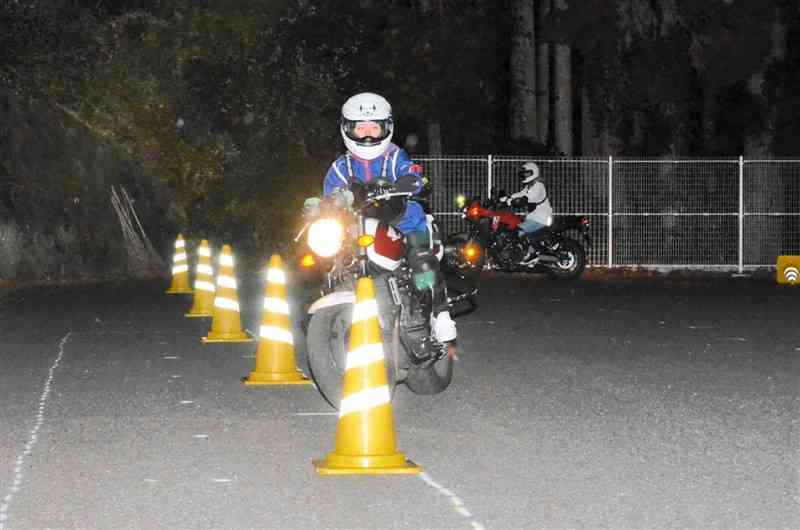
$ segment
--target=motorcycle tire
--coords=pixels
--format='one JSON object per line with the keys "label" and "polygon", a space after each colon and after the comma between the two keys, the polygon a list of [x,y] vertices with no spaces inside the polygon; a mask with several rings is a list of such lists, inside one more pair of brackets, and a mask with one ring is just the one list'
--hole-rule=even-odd
{"label": "motorcycle tire", "polygon": [[[338,410],[341,402],[346,359],[349,343],[353,304],[340,304],[317,310],[311,317],[306,338],[307,361],[310,374],[322,396],[333,408]],[[392,331],[382,330],[387,381],[392,397],[398,379],[396,357],[391,346]]]}
{"label": "motorcycle tire", "polygon": [[[445,271],[449,271],[462,276],[468,280],[476,280],[485,266],[486,262],[486,250],[480,242],[475,240],[471,240],[467,234],[455,234],[448,237],[446,244],[446,248],[453,248],[453,253],[445,253],[445,257],[443,261],[443,267]],[[470,241],[474,245],[480,248],[480,256],[475,262],[471,262],[465,259],[461,252],[462,248]]]}
{"label": "motorcycle tire", "polygon": [[573,239],[569,238],[558,238],[559,247],[555,254],[558,256],[569,255],[569,260],[565,262],[561,262],[550,265],[548,264],[547,271],[553,278],[564,281],[569,281],[578,278],[584,270],[586,265],[586,256],[585,251],[581,245]]}

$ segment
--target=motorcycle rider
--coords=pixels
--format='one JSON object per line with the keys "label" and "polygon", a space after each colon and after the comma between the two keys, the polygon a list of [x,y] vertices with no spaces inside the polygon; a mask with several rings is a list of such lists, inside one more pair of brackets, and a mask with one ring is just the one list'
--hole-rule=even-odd
{"label": "motorcycle rider", "polygon": [[525,265],[534,258],[536,247],[545,234],[542,229],[552,225],[552,207],[544,184],[541,178],[541,173],[537,164],[533,162],[525,162],[517,172],[524,186],[521,190],[511,195],[506,200],[510,204],[512,200],[525,198],[527,202],[528,213],[519,227],[521,237],[527,237],[529,244],[528,251],[521,264]]}
{"label": "motorcycle rider", "polygon": [[[422,188],[422,167],[412,162],[406,152],[391,141],[393,133],[393,118],[391,106],[385,98],[375,93],[363,92],[350,97],[341,107],[340,130],[347,151],[333,162],[324,179],[323,195],[336,197],[345,194],[350,182],[354,179],[362,183],[367,183],[379,178],[394,182],[400,177],[410,175],[417,179],[417,194]],[[439,341],[452,346],[457,336],[455,323],[450,316],[445,283],[437,259],[432,250],[431,238],[425,213],[420,203],[409,200],[403,215],[391,224],[405,236],[407,247],[407,258],[413,272],[415,285],[420,290],[431,289],[433,301],[433,333]]]}

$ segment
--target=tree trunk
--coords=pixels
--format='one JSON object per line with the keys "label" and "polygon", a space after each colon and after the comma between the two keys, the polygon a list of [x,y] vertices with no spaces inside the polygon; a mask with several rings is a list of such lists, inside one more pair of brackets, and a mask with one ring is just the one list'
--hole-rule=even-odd
{"label": "tree trunk", "polygon": [[[765,72],[774,62],[783,61],[786,56],[786,25],[780,9],[776,9],[770,32],[772,43],[770,53],[763,63],[760,70],[752,74],[748,81],[747,89],[764,111],[764,118],[761,126],[744,137],[744,155],[749,158],[766,159],[773,157],[774,134],[777,117],[777,107],[768,101],[764,86]],[[773,163],[755,163],[745,166],[744,184],[745,194],[745,212],[757,213],[784,212],[784,183],[777,164]],[[745,219],[745,241],[753,241],[745,253],[745,263],[754,264],[775,264],[783,234],[783,227],[768,216],[754,215]],[[771,234],[775,237],[765,238],[765,234]]]}
{"label": "tree trunk", "polygon": [[581,101],[581,131],[582,135],[581,148],[582,146],[581,154],[584,156],[590,156],[603,153],[595,153],[595,132],[591,113],[589,89],[588,84],[584,82],[580,87]]}
{"label": "tree trunk", "polygon": [[[539,42],[537,52],[537,99],[538,135],[539,139],[542,144],[549,144],[550,128],[550,43],[546,42]],[[540,0],[539,5],[540,9],[539,16],[540,21],[545,20],[549,14],[551,9],[551,0]]]}
{"label": "tree trunk", "polygon": [[555,60],[556,100],[555,117],[556,149],[567,156],[573,155],[572,144],[572,86],[571,63],[571,47],[566,44],[555,44]]}
{"label": "tree trunk", "polygon": [[[573,152],[572,135],[572,83],[571,60],[571,47],[565,43],[557,43],[555,47],[555,142],[557,150],[567,156],[571,156]],[[555,8],[562,11],[568,9],[567,0],[555,0]]]}
{"label": "tree trunk", "polygon": [[442,152],[442,147],[440,127],[439,123],[428,123],[428,151],[430,155],[441,156]]}
{"label": "tree trunk", "polygon": [[511,56],[511,138],[516,139],[524,139],[538,141],[536,95],[536,55],[534,25],[534,0],[513,0],[511,10],[513,21],[513,28]]}

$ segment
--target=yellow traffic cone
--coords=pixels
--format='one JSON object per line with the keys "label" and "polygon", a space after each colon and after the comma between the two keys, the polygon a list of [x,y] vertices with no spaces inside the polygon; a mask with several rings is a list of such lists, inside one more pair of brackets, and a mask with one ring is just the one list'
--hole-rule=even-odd
{"label": "yellow traffic cone", "polygon": [[202,342],[249,342],[253,340],[242,331],[237,291],[237,285],[234,270],[234,262],[230,246],[225,244],[219,257],[219,271],[216,286],[216,295],[214,300],[213,317],[211,330],[207,336],[202,338]]}
{"label": "yellow traffic cone", "polygon": [[185,242],[181,234],[178,234],[175,244],[175,250],[173,258],[172,280],[171,287],[165,292],[168,294],[189,294],[193,293],[189,283],[188,265]]}
{"label": "yellow traffic cone", "polygon": [[343,384],[343,394],[340,406],[335,449],[324,461],[312,461],[319,474],[414,474],[422,472],[419,466],[407,460],[404,455],[396,450],[396,441],[390,391],[388,386],[380,326],[378,320],[378,309],[371,278],[360,278],[357,283],[356,302],[353,313],[349,348]]}
{"label": "yellow traffic cone", "polygon": [[211,264],[211,250],[206,239],[203,239],[198,249],[198,261],[195,274],[193,306],[185,316],[191,318],[208,317],[212,317],[213,313],[215,293],[214,276]]}
{"label": "yellow traffic cone", "polygon": [[312,384],[296,367],[295,357],[286,291],[286,277],[280,256],[272,255],[267,266],[267,279],[259,345],[256,355],[256,368],[243,381],[245,385],[265,385]]}

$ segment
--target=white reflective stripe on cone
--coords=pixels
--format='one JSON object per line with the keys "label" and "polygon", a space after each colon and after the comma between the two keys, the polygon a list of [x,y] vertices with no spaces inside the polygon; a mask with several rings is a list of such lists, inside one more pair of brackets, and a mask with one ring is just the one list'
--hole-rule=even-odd
{"label": "white reflective stripe on cone", "polygon": [[264,297],[264,309],[268,311],[285,315],[289,315],[289,307],[287,301],[279,298],[273,297]]}
{"label": "white reflective stripe on cone", "polygon": [[361,367],[384,360],[384,354],[382,344],[367,344],[359,347],[347,353],[346,360],[346,370],[353,368]]}
{"label": "white reflective stripe on cone", "polygon": [[207,257],[211,257],[211,252],[209,248],[207,247],[200,247],[198,250],[198,255],[200,256]]}
{"label": "white reflective stripe on cone", "polygon": [[178,239],[175,243],[175,248],[181,248],[185,247],[185,241],[182,239]]}
{"label": "white reflective stripe on cone", "polygon": [[235,289],[237,288],[237,283],[235,278],[225,275],[220,275],[217,279],[217,285],[228,288]]}
{"label": "white reflective stripe on cone", "polygon": [[183,264],[181,265],[177,265],[173,267],[172,272],[174,274],[182,273],[184,272],[188,272],[188,266],[187,264]]}
{"label": "white reflective stripe on cone", "polygon": [[214,302],[215,307],[217,307],[234,311],[239,312],[239,304],[235,301],[227,298],[216,296]]}
{"label": "white reflective stripe on cone", "polygon": [[185,261],[187,259],[187,255],[184,251],[183,253],[178,253],[174,254],[173,261],[176,263],[181,261]]}
{"label": "white reflective stripe on cone", "polygon": [[233,258],[233,257],[227,254],[224,254],[220,255],[219,260],[220,265],[233,267],[232,266],[234,265]]}
{"label": "white reflective stripe on cone", "polygon": [[340,406],[339,418],[349,414],[364,411],[390,402],[391,398],[388,386],[384,385],[379,387],[367,389],[342,398]]}
{"label": "white reflective stripe on cone", "polygon": [[201,274],[204,274],[209,276],[213,276],[213,270],[211,266],[204,264],[198,264],[197,267],[197,272]]}
{"label": "white reflective stripe on cone", "polygon": [[276,326],[262,325],[260,328],[260,337],[264,339],[268,339],[293,345],[293,338],[292,334],[289,330],[277,327]]}
{"label": "white reflective stripe on cone", "polygon": [[285,273],[281,269],[273,268],[269,268],[267,272],[267,281],[271,283],[286,284],[286,277]]}
{"label": "white reflective stripe on cone", "polygon": [[202,280],[195,280],[195,289],[205,291],[211,292],[215,292],[215,286],[210,282]]}
{"label": "white reflective stripe on cone", "polygon": [[356,303],[353,312],[352,322],[354,323],[369,319],[370,318],[378,316],[378,312],[377,301],[374,299],[369,299]]}

